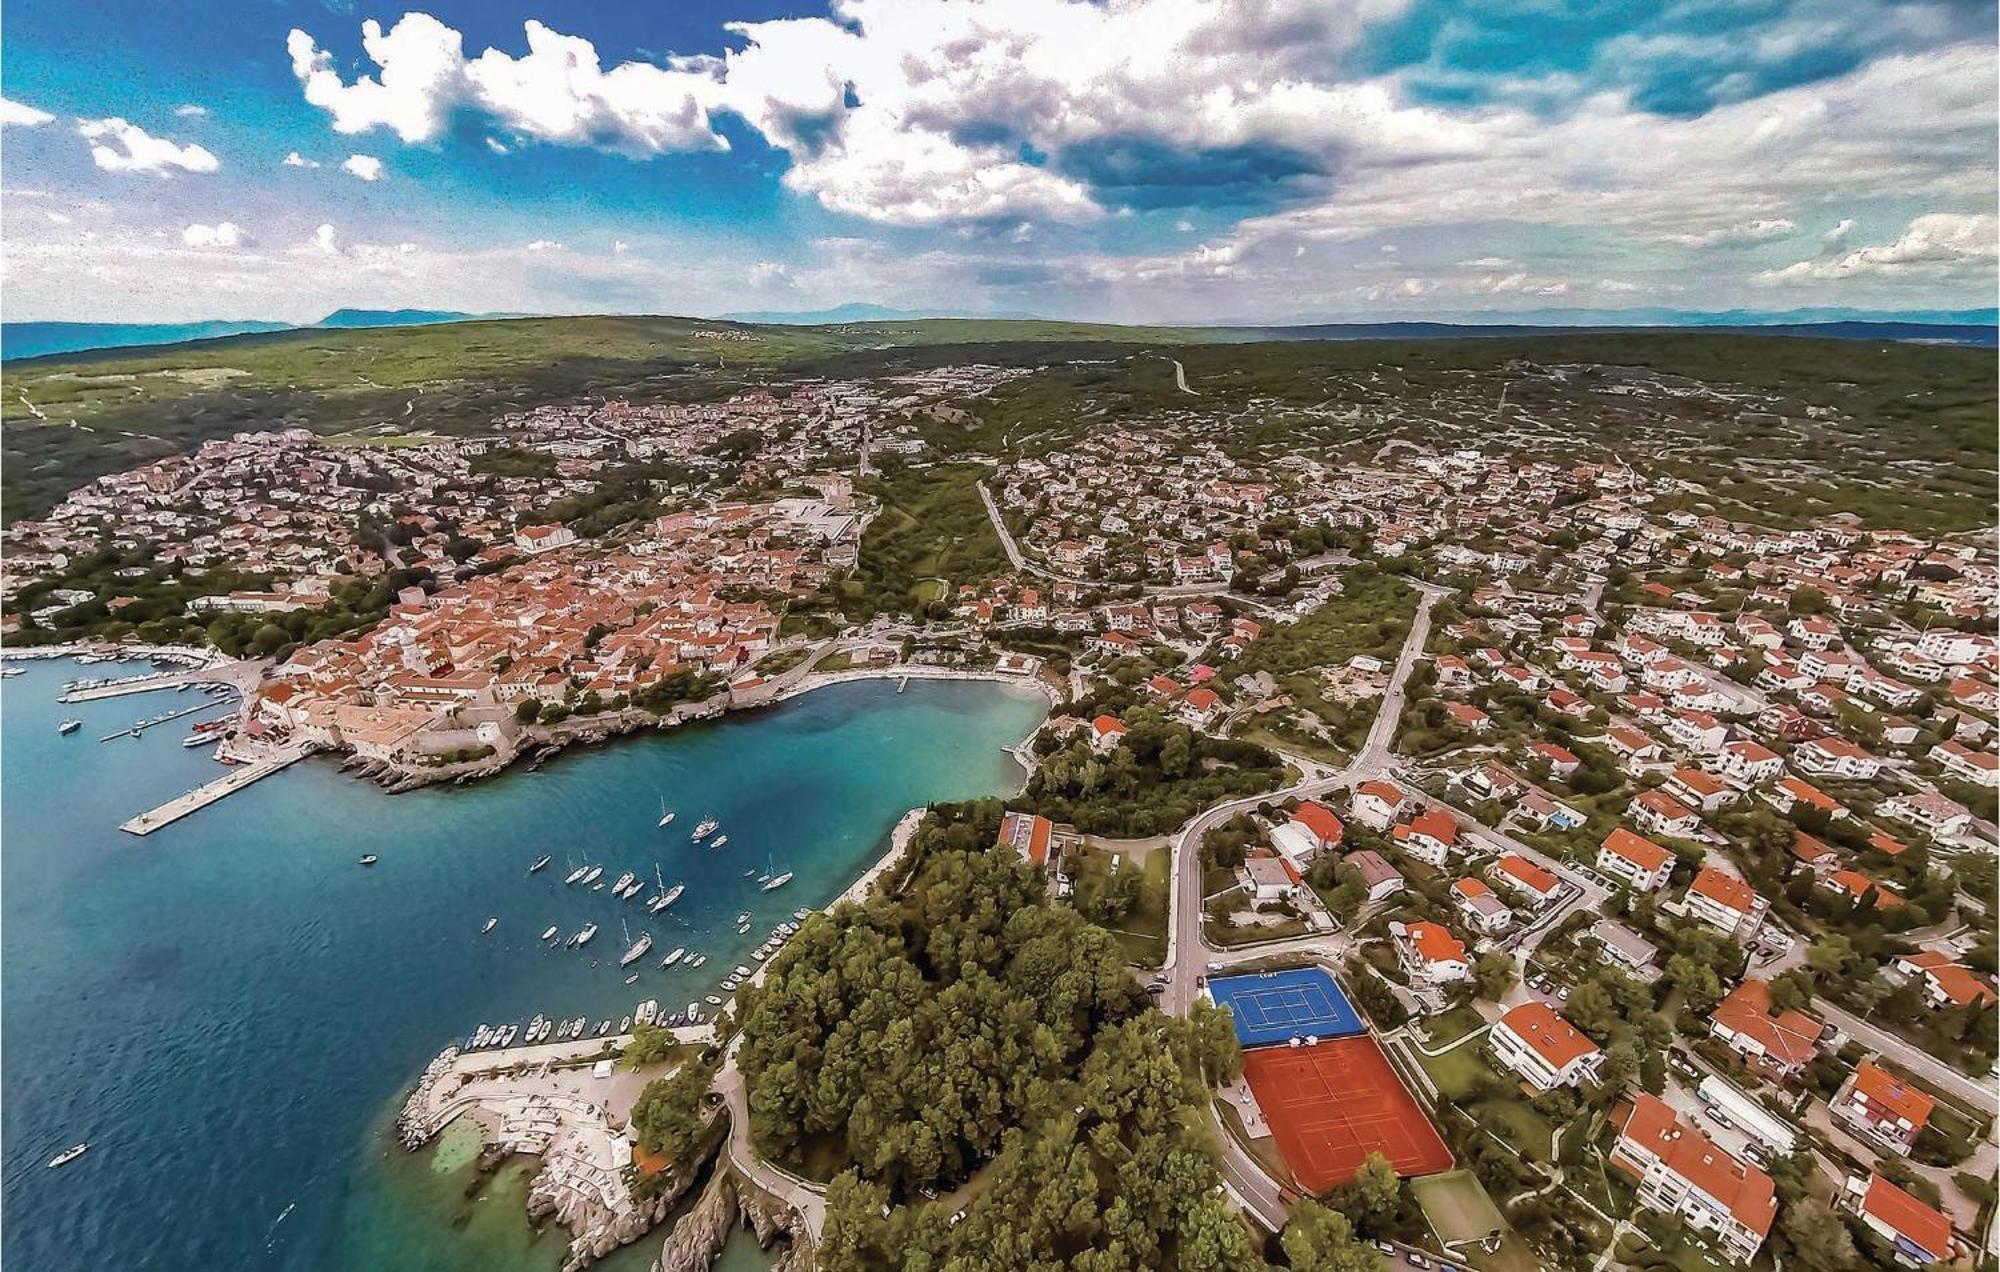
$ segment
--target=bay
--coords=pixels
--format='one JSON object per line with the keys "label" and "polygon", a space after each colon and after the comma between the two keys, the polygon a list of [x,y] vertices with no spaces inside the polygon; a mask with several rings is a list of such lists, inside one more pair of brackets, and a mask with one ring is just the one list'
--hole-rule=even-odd
{"label": "bay", "polygon": [[[439,1048],[481,1023],[524,1022],[534,1013],[616,1019],[648,996],[673,1010],[702,995],[793,909],[825,905],[877,857],[895,820],[910,806],[1015,790],[1020,768],[1001,748],[1022,740],[1046,709],[1032,691],[995,684],[867,681],[823,688],[770,711],[565,753],[538,770],[393,796],[310,760],[141,840],[116,830],[118,822],[220,773],[202,749],[181,749],[182,721],[102,744],[96,739],[143,717],[195,703],[192,694],[151,694],[67,707],[54,701],[65,679],[137,670],[45,661],[0,684],[0,1089],[7,1263],[37,1269],[555,1269],[560,1237],[533,1237],[517,1205],[526,1183],[505,1170],[468,1195],[469,1170],[395,1148],[386,1133],[397,1095]],[[562,882],[570,862],[688,883],[686,895],[664,915]],[[637,985],[623,986],[624,928],[655,938]],[[569,933],[595,921],[600,935],[583,950],[549,950],[537,938],[551,924]],[[720,851],[693,846],[688,833],[701,816],[715,816],[730,842]],[[678,944],[709,955],[705,968],[659,970],[659,958]],[[44,1165],[62,1146],[89,1139],[90,1152],[58,1171]],[[790,885],[766,894],[756,876],[790,869]],[[60,737],[55,723],[73,712],[85,727]],[[678,813],[671,828],[656,828],[662,800]],[[748,936],[736,933],[737,913],[755,916]]]}

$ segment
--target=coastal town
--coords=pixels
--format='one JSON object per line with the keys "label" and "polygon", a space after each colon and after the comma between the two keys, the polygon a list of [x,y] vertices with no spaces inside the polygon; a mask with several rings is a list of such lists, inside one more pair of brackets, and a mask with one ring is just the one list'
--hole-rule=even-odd
{"label": "coastal town", "polygon": [[[683,726],[857,677],[980,677],[1034,687],[1054,708],[1017,753],[1027,773],[988,841],[1063,906],[1111,932],[1136,985],[1175,1018],[1227,1007],[1242,1073],[1201,1112],[1226,1199],[1251,1230],[1283,1233],[1302,1197],[1343,1197],[1382,1160],[1392,1200],[1353,1218],[1383,1267],[1767,1267],[1776,1240],[1788,1266],[1972,1266],[1996,1252],[1995,738],[2000,562],[1984,535],[1912,532],[1837,514],[1781,526],[1703,508],[1698,489],[1631,456],[1404,442],[1363,457],[1245,445],[1200,407],[1184,406],[990,456],[965,445],[988,400],[1026,372],[971,362],[876,380],[786,382],[696,405],[588,401],[506,413],[467,437],[248,432],[98,480],[7,530],[7,654],[197,648],[204,665],[134,678],[130,690],[227,679],[241,694],[215,755],[250,766],[328,753],[393,789],[480,778],[618,733]],[[800,1267],[852,1199],[755,1143],[756,1081],[727,1031],[758,1019],[762,970],[710,1036],[666,1049],[640,1079],[611,1065],[634,1033],[531,1051],[445,1052],[409,1103],[413,1146],[468,1112],[491,1144],[545,1158],[544,1209],[573,1230],[572,1268],[647,1234],[726,1157],[732,1194],[702,1183],[703,1221],[755,1193],[760,1237],[786,1240]],[[921,886],[920,809],[857,901]],[[700,1076],[680,1150],[662,1149],[656,1103],[674,1073]],[[905,587],[877,545],[948,524]],[[667,1266],[704,1266],[712,1247],[689,1237]],[[912,1208],[966,1204],[908,1192]]]}

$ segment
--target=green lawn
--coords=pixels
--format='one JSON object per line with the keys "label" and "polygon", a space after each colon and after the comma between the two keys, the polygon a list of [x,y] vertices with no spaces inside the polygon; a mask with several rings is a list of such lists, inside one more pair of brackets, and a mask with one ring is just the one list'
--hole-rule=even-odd
{"label": "green lawn", "polygon": [[1419,1061],[1444,1096],[1529,1159],[1546,1163],[1553,1160],[1552,1141],[1554,1127],[1523,1098],[1474,1098],[1474,1093],[1493,1072],[1472,1043],[1435,1057],[1417,1055]]}
{"label": "green lawn", "polygon": [[1427,1045],[1434,1048],[1445,1046],[1486,1026],[1486,1021],[1471,1006],[1462,1006],[1425,1020],[1424,1029],[1428,1036]]}
{"label": "green lawn", "polygon": [[1111,856],[1115,853],[1122,858],[1120,871],[1140,870],[1142,883],[1140,894],[1132,909],[1116,922],[1103,924],[1113,933],[1131,963],[1157,968],[1166,959],[1171,852],[1161,847],[1148,851],[1141,859],[1129,850],[1110,850],[1096,846],[1085,846],[1072,850],[1066,859],[1065,871],[1076,875],[1079,894],[1095,888],[1108,876]]}

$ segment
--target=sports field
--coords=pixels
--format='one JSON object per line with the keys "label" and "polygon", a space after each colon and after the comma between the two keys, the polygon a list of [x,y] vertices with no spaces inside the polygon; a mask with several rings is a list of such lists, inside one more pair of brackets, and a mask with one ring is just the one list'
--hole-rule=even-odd
{"label": "sports field", "polygon": [[1230,1009],[1240,1044],[1247,1048],[1288,1042],[1295,1037],[1336,1038],[1365,1032],[1363,1023],[1330,974],[1319,968],[1302,968],[1211,979],[1208,990],[1216,1005]]}
{"label": "sports field", "polygon": [[1245,1054],[1245,1076],[1274,1133],[1280,1151],[1304,1190],[1317,1194],[1348,1182],[1371,1153],[1381,1153],[1403,1178],[1429,1176],[1451,1168],[1452,1155],[1373,1039],[1362,1035],[1298,1047],[1267,1047]]}

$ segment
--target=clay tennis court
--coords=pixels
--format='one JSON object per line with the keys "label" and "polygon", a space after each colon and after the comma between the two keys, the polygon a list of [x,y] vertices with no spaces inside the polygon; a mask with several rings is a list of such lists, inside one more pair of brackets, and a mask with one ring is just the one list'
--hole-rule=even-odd
{"label": "clay tennis court", "polygon": [[1365,1036],[1326,1041],[1313,1046],[1265,1048],[1245,1053],[1244,1073],[1271,1127],[1281,1153],[1303,1190],[1317,1194],[1348,1182],[1371,1153],[1381,1153],[1404,1178],[1436,1174],[1452,1167],[1452,1155],[1373,1039]]}

